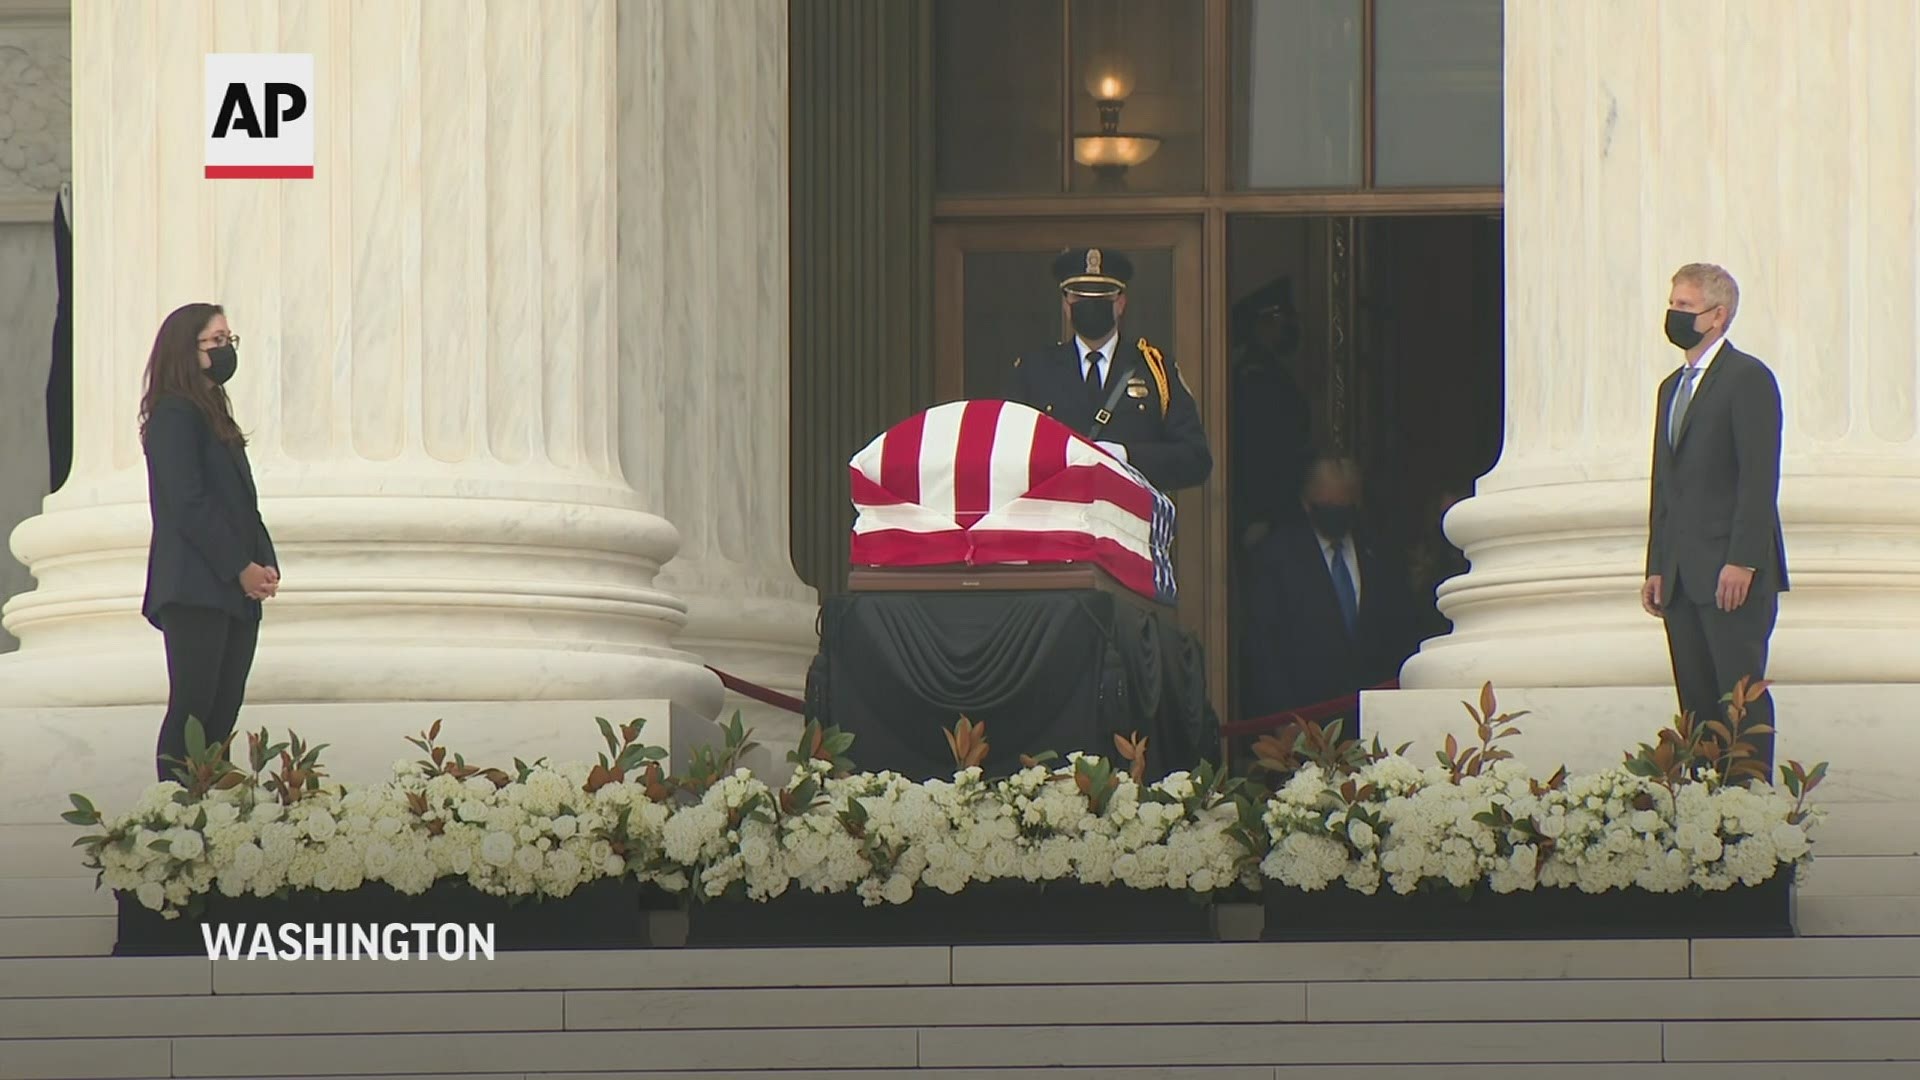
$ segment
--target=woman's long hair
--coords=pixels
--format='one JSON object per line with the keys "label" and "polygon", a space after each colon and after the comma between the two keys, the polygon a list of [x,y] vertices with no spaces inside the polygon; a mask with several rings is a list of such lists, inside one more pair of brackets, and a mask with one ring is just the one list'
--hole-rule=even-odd
{"label": "woman's long hair", "polygon": [[149,420],[159,399],[170,396],[185,399],[199,409],[220,441],[245,446],[246,440],[232,414],[230,401],[223,387],[212,382],[199,365],[199,337],[213,318],[224,313],[221,306],[208,303],[189,303],[174,310],[164,319],[158,331],[145,371],[145,386],[139,413],[140,429],[143,442]]}

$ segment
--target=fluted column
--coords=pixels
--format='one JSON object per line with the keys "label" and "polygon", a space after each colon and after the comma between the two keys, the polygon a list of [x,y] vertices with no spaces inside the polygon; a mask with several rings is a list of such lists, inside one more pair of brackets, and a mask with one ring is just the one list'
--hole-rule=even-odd
{"label": "fluted column", "polygon": [[[679,526],[683,546],[659,580],[689,604],[690,621],[680,641],[705,661],[751,681],[798,695],[815,648],[816,593],[795,574],[789,550],[789,287],[787,0],[730,0],[724,3],[630,0],[619,5],[621,191],[620,274],[622,372],[628,397],[621,452],[645,498]],[[798,731],[798,719],[734,699],[725,707],[749,710],[769,746]]]}
{"label": "fluted column", "polygon": [[1687,261],[1721,262],[1739,279],[1742,302],[1729,339],[1770,364],[1783,389],[1786,419],[1781,503],[1793,589],[1783,600],[1770,675],[1788,683],[1920,683],[1920,280],[1920,20],[1913,5],[1769,0],[1634,1],[1600,4],[1508,3],[1506,13],[1507,420],[1502,460],[1446,523],[1473,569],[1440,591],[1455,632],[1429,644],[1404,669],[1407,687],[1661,686],[1671,681],[1660,624],[1640,612],[1655,386],[1680,360],[1659,329],[1671,273]]}
{"label": "fluted column", "polygon": [[[623,429],[658,425],[674,404],[657,396],[624,399],[620,375],[615,5],[613,0],[354,3],[290,0],[280,3],[78,4],[73,11],[75,190],[91,211],[77,238],[76,444],[72,479],[12,536],[13,552],[34,571],[39,587],[8,605],[5,625],[23,644],[0,668],[0,704],[79,705],[150,702],[165,696],[159,638],[138,616],[148,529],[136,412],[142,367],[160,317],[183,301],[220,301],[243,340],[233,394],[283,566],[283,591],[269,606],[250,701],[525,700],[668,697],[711,715],[721,701],[717,681],[671,642],[685,622],[685,604],[655,583],[680,536],[622,474]],[[205,51],[314,53],[317,174],[311,182],[205,181],[193,129],[201,109]]]}

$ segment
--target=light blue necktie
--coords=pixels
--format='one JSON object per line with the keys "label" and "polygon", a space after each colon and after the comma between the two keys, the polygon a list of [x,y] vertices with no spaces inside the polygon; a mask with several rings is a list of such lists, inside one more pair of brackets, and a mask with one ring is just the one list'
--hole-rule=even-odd
{"label": "light blue necktie", "polygon": [[1677,436],[1693,393],[1693,383],[1700,371],[1696,365],[1689,365],[1683,368],[1681,381],[1675,392],[1669,426],[1669,435],[1670,445],[1677,445]]}
{"label": "light blue necktie", "polygon": [[1357,605],[1357,591],[1345,558],[1342,544],[1330,544],[1328,548],[1330,572],[1335,593],[1349,636],[1353,636],[1357,631],[1358,610]]}

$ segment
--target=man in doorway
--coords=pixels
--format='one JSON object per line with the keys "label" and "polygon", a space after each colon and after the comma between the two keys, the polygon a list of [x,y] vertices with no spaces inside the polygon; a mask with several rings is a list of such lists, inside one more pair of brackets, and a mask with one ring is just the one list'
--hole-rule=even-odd
{"label": "man in doorway", "polygon": [[1233,535],[1250,551],[1274,525],[1297,523],[1299,512],[1296,495],[1311,454],[1313,435],[1308,402],[1290,365],[1301,338],[1300,319],[1292,298],[1291,279],[1283,275],[1245,297],[1234,306],[1234,326],[1243,342],[1234,355],[1231,439]]}
{"label": "man in doorway", "polygon": [[1014,358],[1003,397],[1046,412],[1131,466],[1157,488],[1167,492],[1203,485],[1211,471],[1212,458],[1194,400],[1173,360],[1143,338],[1126,343],[1119,325],[1127,304],[1126,287],[1134,268],[1123,253],[1091,248],[1062,252],[1052,267],[1061,289],[1063,311],[1074,329],[1074,339]]}
{"label": "man in doorway", "polygon": [[[1304,520],[1275,527],[1255,551],[1249,592],[1251,636],[1243,713],[1249,716],[1263,716],[1339,698],[1393,679],[1418,643],[1405,563],[1372,544],[1361,525],[1362,479],[1357,463],[1348,458],[1322,454],[1310,465],[1299,497]],[[1358,736],[1357,717],[1349,716],[1342,737]]]}
{"label": "man in doorway", "polygon": [[[1709,264],[1688,264],[1674,274],[1665,321],[1666,337],[1684,353],[1684,364],[1663,381],[1658,391],[1652,466],[1648,553],[1641,599],[1645,611],[1664,620],[1676,688],[1682,710],[1703,721],[1724,716],[1721,700],[1742,679],[1763,680],[1779,596],[1789,585],[1778,505],[1783,419],[1781,395],[1772,372],[1761,361],[1737,349],[1725,336],[1740,303],[1737,283],[1722,267]],[[1774,714],[1770,694],[1750,706],[1748,722],[1772,726]],[[1770,767],[1774,740],[1770,733],[1754,739]]]}

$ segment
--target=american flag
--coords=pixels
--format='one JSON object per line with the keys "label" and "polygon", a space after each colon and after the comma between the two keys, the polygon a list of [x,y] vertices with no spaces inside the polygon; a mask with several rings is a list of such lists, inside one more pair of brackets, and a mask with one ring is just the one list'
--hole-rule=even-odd
{"label": "american flag", "polygon": [[849,461],[852,497],[856,512],[850,562],[873,567],[975,566],[1085,562],[1096,563],[1127,588],[1170,605],[1176,596],[1171,550],[1174,527],[1174,504],[1139,473],[1057,421],[1025,405],[991,400],[946,403],[904,420],[867,445]]}

